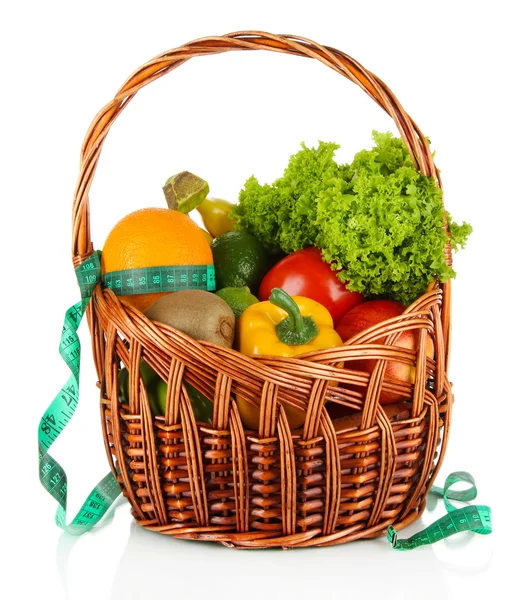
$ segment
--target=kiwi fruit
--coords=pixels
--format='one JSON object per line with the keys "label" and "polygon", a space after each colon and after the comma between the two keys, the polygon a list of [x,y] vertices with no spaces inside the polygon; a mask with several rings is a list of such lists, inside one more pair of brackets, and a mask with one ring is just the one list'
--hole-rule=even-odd
{"label": "kiwi fruit", "polygon": [[232,347],[234,341],[235,321],[235,316],[229,305],[221,298],[213,293],[201,290],[184,290],[168,294],[160,298],[146,309],[144,313],[151,320],[158,321],[171,326],[198,340],[212,342],[225,347]]}

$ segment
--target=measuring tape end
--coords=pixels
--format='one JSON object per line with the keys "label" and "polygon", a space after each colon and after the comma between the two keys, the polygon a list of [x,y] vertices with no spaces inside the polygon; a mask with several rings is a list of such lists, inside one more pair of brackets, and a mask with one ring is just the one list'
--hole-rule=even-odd
{"label": "measuring tape end", "polygon": [[396,530],[391,526],[389,526],[387,530],[387,538],[388,542],[392,545],[393,548],[396,548],[397,539],[398,539]]}

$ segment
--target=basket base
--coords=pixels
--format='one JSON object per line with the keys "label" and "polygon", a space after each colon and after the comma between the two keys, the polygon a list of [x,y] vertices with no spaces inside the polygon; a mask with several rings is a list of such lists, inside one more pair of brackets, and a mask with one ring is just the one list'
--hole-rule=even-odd
{"label": "basket base", "polygon": [[241,533],[229,533],[222,527],[182,528],[171,526],[163,526],[155,525],[136,519],[137,524],[145,529],[180,539],[218,543],[230,548],[243,549],[258,549],[275,548],[290,549],[304,547],[321,547],[337,545],[364,539],[372,539],[386,535],[388,527],[391,526],[398,531],[412,524],[422,516],[426,505],[425,497],[418,507],[410,511],[404,519],[398,522],[394,522],[390,519],[371,528],[366,528],[361,524],[342,530],[331,535],[323,536],[321,529],[315,529],[287,536],[279,537],[273,533],[256,531]]}

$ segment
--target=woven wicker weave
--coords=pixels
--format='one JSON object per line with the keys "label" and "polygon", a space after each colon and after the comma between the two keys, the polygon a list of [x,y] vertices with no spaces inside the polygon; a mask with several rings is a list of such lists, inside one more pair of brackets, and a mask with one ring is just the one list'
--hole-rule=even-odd
{"label": "woven wicker weave", "polygon": [[[337,544],[384,534],[389,524],[398,529],[416,520],[424,510],[426,495],[440,467],[447,444],[453,398],[447,375],[450,323],[450,284],[435,283],[401,315],[359,334],[343,346],[292,358],[251,357],[208,343],[199,342],[167,326],[158,326],[98,285],[87,312],[100,391],[102,424],[109,463],[139,525],[174,537],[214,541],[237,547],[295,547]],[[73,259],[76,266],[92,252],[88,195],[104,140],[113,122],[141,88],[196,56],[201,56],[234,50],[267,50],[314,58],[360,86],[392,117],[419,171],[441,182],[424,136],[384,83],[346,54],[303,38],[256,32],[239,32],[227,35],[200,39],[158,56],[137,70],[91,124],[82,148],[81,167],[73,209]],[[153,418],[140,371],[140,358],[149,364],[169,383],[166,416]],[[213,425],[196,422],[183,380],[189,382],[214,402]],[[415,385],[384,380],[384,368],[388,359],[416,366]],[[236,393],[261,408],[258,432],[243,429],[235,400]],[[281,401],[308,411],[302,429],[290,431]],[[118,369],[124,367],[130,372],[129,406],[118,402]],[[418,330],[419,345],[415,352],[392,345],[404,330]],[[342,363],[362,358],[379,360],[372,374],[340,368]],[[353,415],[332,420],[324,406],[325,401],[353,408]],[[383,407],[378,402],[381,389],[401,394],[410,401]],[[427,357],[428,337],[434,342],[435,359]],[[345,384],[364,386],[365,393],[355,392]],[[445,259],[451,263],[451,249],[448,242]]]}

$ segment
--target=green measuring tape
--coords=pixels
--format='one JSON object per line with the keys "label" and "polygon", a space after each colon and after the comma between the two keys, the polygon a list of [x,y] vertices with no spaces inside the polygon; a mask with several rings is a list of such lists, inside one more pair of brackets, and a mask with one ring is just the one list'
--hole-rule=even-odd
{"label": "green measuring tape", "polygon": [[55,515],[56,522],[62,529],[74,535],[79,535],[93,528],[102,518],[120,493],[120,489],[112,473],[108,473],[91,492],[70,525],[66,525],[67,495],[67,477],[63,468],[49,453],[49,449],[69,422],[78,406],[81,348],[77,331],[96,284],[100,277],[100,268],[99,253],[94,253],[75,270],[81,293],[81,301],[71,307],[66,311],[59,348],[60,355],[67,364],[71,372],[69,379],[56,396],[40,420],[38,435],[39,463],[39,475],[42,485],[59,504]]}
{"label": "green measuring tape", "polygon": [[[448,514],[442,517],[426,528],[405,540],[399,540],[395,529],[390,526],[387,531],[387,539],[395,550],[410,550],[422,545],[431,544],[460,532],[467,531],[484,535],[492,533],[491,518],[491,510],[488,506],[476,505],[468,505],[459,509],[449,501],[456,500],[462,502],[468,502],[475,499],[477,495],[477,491],[473,477],[468,472],[453,472],[447,478],[443,488],[433,486],[429,493],[444,499],[444,503]],[[470,484],[469,488],[462,490],[450,490],[451,486],[462,482]]]}
{"label": "green measuring tape", "polygon": [[112,290],[117,295],[130,295],[163,292],[173,292],[188,289],[199,289],[209,291],[216,291],[215,272],[214,265],[187,265],[185,266],[170,266],[141,268],[110,272],[102,276],[102,286]]}

